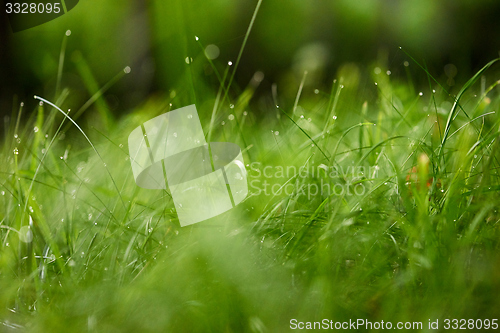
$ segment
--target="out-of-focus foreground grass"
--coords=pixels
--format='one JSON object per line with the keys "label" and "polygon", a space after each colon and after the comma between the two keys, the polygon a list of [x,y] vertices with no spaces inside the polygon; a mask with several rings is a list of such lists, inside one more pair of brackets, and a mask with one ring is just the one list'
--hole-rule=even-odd
{"label": "out-of-focus foreground grass", "polygon": [[[57,94],[45,97],[64,109],[80,128],[49,104],[42,103],[31,110],[21,104],[2,125],[0,161],[0,323],[5,330],[61,332],[74,331],[265,332],[288,331],[292,317],[302,321],[365,319],[372,321],[422,321],[425,329],[429,319],[498,319],[500,283],[499,224],[499,89],[493,61],[455,91],[441,79],[436,80],[402,51],[400,62],[380,60],[363,68],[347,63],[326,87],[310,71],[292,87],[273,86],[269,96],[254,98],[264,74],[257,72],[246,86],[227,86],[236,69],[219,60],[209,61],[200,51],[193,59],[187,58],[177,83],[162,95],[148,96],[138,107],[118,119],[109,112],[110,102],[99,95],[102,87],[82,53],[71,56],[79,77],[91,99],[88,104],[66,87],[65,82],[56,80],[48,90]],[[169,191],[140,189],[134,182],[127,147],[128,133],[149,119],[195,101],[205,134],[212,130],[212,141],[235,142],[244,150],[250,193],[245,201],[228,212],[198,224],[180,228]],[[193,49],[205,50],[204,42],[186,34],[186,44]],[[426,88],[416,89],[414,72],[430,82]],[[392,73],[408,71],[409,77],[403,80]],[[115,80],[127,80],[128,67]]]}
{"label": "out-of-focus foreground grass", "polygon": [[[496,111],[500,102],[495,81],[488,89],[468,82],[466,91],[452,98],[434,81],[428,90],[417,92],[386,74],[386,68],[374,68],[376,103],[359,102],[359,92],[348,85],[348,76],[334,81],[331,91],[304,89],[297,100],[286,100],[278,107],[271,105],[259,118],[247,107],[256,83],[254,79],[233,104],[222,103],[214,116],[213,141],[231,141],[244,147],[251,193],[247,200],[229,212],[193,226],[179,228],[172,202],[166,190],[143,190],[133,183],[126,141],[131,130],[152,117],[178,106],[174,98],[152,99],[120,121],[103,121],[98,114],[81,127],[98,151],[98,156],[78,130],[56,109],[42,103],[24,125],[12,120],[2,140],[0,234],[0,316],[4,327],[43,331],[126,331],[130,330],[209,331],[287,331],[291,317],[306,320],[344,320],[360,318],[390,321],[423,321],[448,318],[491,318],[497,316],[499,283],[498,142],[499,121]],[[198,96],[202,124],[207,132],[215,95]]]}

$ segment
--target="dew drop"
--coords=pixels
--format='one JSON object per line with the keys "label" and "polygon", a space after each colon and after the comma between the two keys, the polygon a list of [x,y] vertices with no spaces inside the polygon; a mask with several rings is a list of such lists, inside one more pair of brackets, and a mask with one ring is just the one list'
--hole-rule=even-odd
{"label": "dew drop", "polygon": [[235,119],[234,115],[232,114],[231,113],[228,117],[228,119],[232,121],[233,120]]}
{"label": "dew drop", "polygon": [[247,116],[248,114],[247,110],[246,112],[245,110],[243,113],[244,116]]}
{"label": "dew drop", "polygon": [[34,128],[34,132],[36,133],[40,130],[39,129],[36,125]]}
{"label": "dew drop", "polygon": [[228,64],[230,66],[234,65],[233,64],[232,61],[229,61]]}
{"label": "dew drop", "polygon": [[178,136],[176,132],[172,134],[174,135],[172,136],[177,137]]}
{"label": "dew drop", "polygon": [[319,94],[319,89],[315,89],[314,92],[315,94]]}
{"label": "dew drop", "polygon": [[419,96],[423,96],[423,92],[419,92]]}
{"label": "dew drop", "polygon": [[279,131],[275,131],[274,134],[277,136],[279,136]]}
{"label": "dew drop", "polygon": [[15,149],[14,147],[13,153],[16,155],[20,154],[19,153],[17,146]]}

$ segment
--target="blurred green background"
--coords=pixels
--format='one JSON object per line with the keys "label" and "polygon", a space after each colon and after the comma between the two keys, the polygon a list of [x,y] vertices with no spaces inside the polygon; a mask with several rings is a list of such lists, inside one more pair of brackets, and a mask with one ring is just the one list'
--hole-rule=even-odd
{"label": "blurred green background", "polygon": [[[30,98],[34,94],[50,97],[54,95],[61,45],[65,31],[72,30],[67,45],[66,60],[62,82],[71,92],[68,107],[80,106],[90,97],[75,64],[75,59],[84,59],[100,88],[104,85],[126,66],[133,68],[131,74],[114,85],[105,95],[109,109],[116,114],[127,112],[153,93],[168,94],[175,86],[179,104],[193,103],[193,93],[181,88],[189,76],[186,58],[200,59],[205,56],[193,37],[198,35],[203,46],[213,45],[210,50],[215,64],[222,72],[227,62],[236,58],[257,1],[253,0],[232,1],[228,0],[203,1],[157,0],[146,1],[116,0],[89,1],[81,0],[78,6],[62,17],[40,26],[13,34],[6,18],[2,16],[0,62],[2,114],[10,114],[14,99],[36,104]],[[245,87],[256,71],[261,71],[265,76],[257,94],[270,94],[272,83],[277,83],[281,93],[294,93],[304,71],[310,71],[307,83],[330,85],[340,66],[347,63],[362,67],[377,59],[385,61],[388,68],[399,67],[408,57],[399,50],[400,46],[415,58],[425,62],[433,76],[461,81],[497,55],[500,49],[500,2],[492,0],[422,0],[390,1],[386,0],[338,1],[314,0],[306,1],[294,0],[288,1],[264,0],[235,77],[235,87]],[[212,85],[217,88],[218,82],[208,63],[200,64],[206,75],[206,82],[195,82],[194,89]],[[454,64],[448,74],[443,67],[448,64]],[[393,75],[404,74],[395,69]]]}
{"label": "blurred green background", "polygon": [[[98,331],[245,332],[284,332],[291,318],[344,320],[358,318],[387,321],[455,318],[498,319],[500,281],[499,248],[500,134],[498,66],[479,72],[460,94],[460,107],[453,96],[480,67],[499,55],[499,1],[381,1],[263,0],[226,100],[218,78],[228,72],[228,62],[235,64],[258,0],[179,1],[82,0],[70,13],[43,25],[13,35],[4,15],[1,20],[0,67],[0,112],[2,116],[0,155],[0,300],[0,327],[39,332]],[[229,212],[190,227],[180,229],[170,193],[138,188],[131,174],[127,137],[134,128],[157,115],[196,102],[203,129],[215,141],[233,142],[242,148],[246,164],[319,169],[337,164],[348,173],[334,176],[307,173],[307,177],[270,176],[273,185],[291,182],[295,186],[292,194],[266,195],[251,187],[249,198]],[[369,190],[361,195],[300,194],[303,186],[322,184],[323,179],[333,186],[354,181]],[[56,110],[32,98],[34,93],[56,102],[75,119],[85,136]],[[103,98],[92,101],[81,118],[75,118],[93,94],[105,87]],[[428,69],[438,82],[432,82],[411,57]],[[270,179],[251,170],[249,182]],[[364,167],[377,172],[354,175],[354,167]],[[64,68],[60,68],[61,50],[65,50]],[[430,188],[419,185],[432,176]],[[26,102],[20,118],[19,102]]]}

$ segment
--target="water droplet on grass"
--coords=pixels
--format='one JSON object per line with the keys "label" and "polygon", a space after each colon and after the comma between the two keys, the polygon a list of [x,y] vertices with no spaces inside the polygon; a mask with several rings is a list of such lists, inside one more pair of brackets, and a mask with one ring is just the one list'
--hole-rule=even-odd
{"label": "water droplet on grass", "polygon": [[228,119],[232,121],[233,120],[235,119],[234,115],[232,114],[231,113],[228,117]]}
{"label": "water droplet on grass", "polygon": [[36,125],[34,128],[34,131],[35,133],[39,131],[39,129]]}
{"label": "water droplet on grass", "polygon": [[423,96],[423,92],[419,92],[419,96]]}
{"label": "water droplet on grass", "polygon": [[20,154],[19,153],[17,146],[15,149],[14,147],[13,153],[16,155]]}

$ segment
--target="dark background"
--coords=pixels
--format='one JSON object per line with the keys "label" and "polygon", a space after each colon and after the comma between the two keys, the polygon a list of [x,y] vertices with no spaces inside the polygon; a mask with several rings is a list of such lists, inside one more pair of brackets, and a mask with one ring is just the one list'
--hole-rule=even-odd
{"label": "dark background", "polygon": [[[186,57],[192,57],[196,63],[204,62],[196,68],[206,72],[206,85],[217,87],[217,82],[193,36],[199,36],[202,45],[216,44],[220,51],[220,56],[212,61],[222,72],[229,60],[235,61],[257,1],[253,0],[232,1],[226,0],[209,1],[153,0],[149,1],[113,0],[92,1],[83,0],[69,13],[49,23],[18,33],[12,33],[4,12],[1,16],[0,35],[0,115],[11,114],[14,102],[24,101],[34,104],[30,96],[37,94],[52,97],[54,93],[60,49],[64,34],[69,28],[72,33],[68,40],[62,86],[70,88],[72,103],[80,106],[89,96],[74,63],[76,50],[84,59],[101,87],[126,66],[131,66],[132,72],[112,87],[105,95],[113,112],[119,115],[142,103],[153,94],[169,94],[174,88],[178,96],[188,95],[182,83],[186,76]],[[257,94],[269,94],[271,83],[277,83],[285,92],[295,90],[304,70],[310,71],[309,82],[318,87],[328,87],[341,65],[348,63],[353,64],[365,72],[375,64],[388,67],[395,77],[403,75],[402,62],[410,59],[400,50],[400,46],[413,57],[426,65],[432,74],[446,82],[445,65],[452,64],[457,68],[456,83],[461,83],[487,62],[500,55],[500,1],[436,0],[405,1],[379,0],[356,1],[346,0],[328,1],[324,0],[298,1],[264,0],[254,26],[235,78],[236,87],[245,87],[256,71],[262,71],[266,76]],[[426,83],[426,75],[414,66],[414,81]]]}

